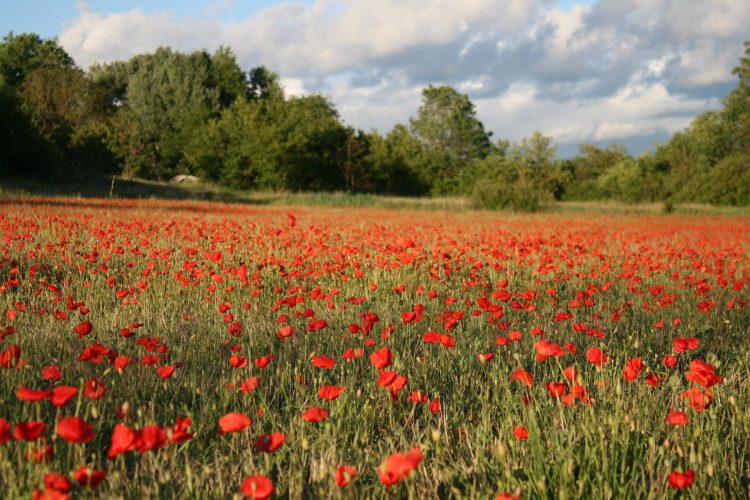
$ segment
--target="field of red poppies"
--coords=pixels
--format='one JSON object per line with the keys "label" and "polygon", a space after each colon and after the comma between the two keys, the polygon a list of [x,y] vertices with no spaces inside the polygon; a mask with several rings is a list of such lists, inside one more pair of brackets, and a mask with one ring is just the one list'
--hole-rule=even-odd
{"label": "field of red poppies", "polygon": [[613,215],[524,215],[404,210],[242,206],[184,202],[18,198],[0,201],[0,487],[4,496],[33,498],[100,497],[269,497],[670,498],[747,498],[750,493],[750,219],[737,216]]}

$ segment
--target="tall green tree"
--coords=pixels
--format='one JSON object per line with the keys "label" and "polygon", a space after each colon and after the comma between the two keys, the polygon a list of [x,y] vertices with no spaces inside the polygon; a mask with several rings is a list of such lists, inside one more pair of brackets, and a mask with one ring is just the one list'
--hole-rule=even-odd
{"label": "tall green tree", "polygon": [[249,82],[246,74],[239,65],[233,52],[230,48],[222,46],[218,48],[210,58],[208,62],[209,66],[209,77],[208,86],[218,89],[219,95],[219,105],[223,108],[229,107],[233,103],[240,98],[250,98],[250,93]]}
{"label": "tall green tree", "polygon": [[167,48],[159,48],[152,54],[136,56],[125,64],[118,63],[96,70],[96,77],[108,85],[118,108],[112,123],[110,142],[112,150],[123,161],[123,173],[127,176],[137,176],[160,179],[164,179],[189,168],[183,153],[184,146],[207,120],[219,112],[221,91],[211,82],[211,59],[205,51],[183,54]]}
{"label": "tall green tree", "polygon": [[449,86],[431,86],[424,89],[422,95],[422,103],[415,118],[410,119],[410,130],[420,143],[424,153],[424,165],[421,173],[422,179],[430,182],[433,194],[450,194],[462,191],[465,187],[456,182],[460,173],[473,160],[486,157],[491,149],[490,134],[484,128],[483,123],[477,119],[475,107],[468,96],[457,91]]}

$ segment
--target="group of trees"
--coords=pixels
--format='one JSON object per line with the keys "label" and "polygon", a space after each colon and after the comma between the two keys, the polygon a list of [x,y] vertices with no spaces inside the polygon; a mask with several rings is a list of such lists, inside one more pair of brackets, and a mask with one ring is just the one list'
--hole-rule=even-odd
{"label": "group of trees", "polygon": [[381,193],[405,195],[470,195],[480,206],[534,210],[557,198],[582,200],[612,198],[627,201],[673,200],[731,204],[750,204],[750,42],[735,72],[741,82],[725,100],[723,109],[698,116],[691,126],[655,151],[633,158],[620,146],[583,145],[575,158],[558,160],[552,140],[538,132],[520,142],[494,141],[479,119],[469,97],[448,86],[425,87],[416,116],[385,134],[357,130],[343,123],[331,101],[320,95],[287,97],[276,74],[261,66],[244,71],[229,48],[181,54],[168,48],[82,71],[54,40],[44,40],[33,34],[8,35],[0,45],[0,172],[50,177],[115,174],[163,181],[177,174],[191,174],[239,190],[314,190]]}

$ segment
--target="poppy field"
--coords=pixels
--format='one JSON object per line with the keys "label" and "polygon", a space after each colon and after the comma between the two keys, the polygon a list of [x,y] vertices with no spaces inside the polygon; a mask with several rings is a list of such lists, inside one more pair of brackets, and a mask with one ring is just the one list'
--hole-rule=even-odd
{"label": "poppy field", "polygon": [[750,494],[750,218],[735,216],[450,213],[438,211],[249,206],[190,202],[19,198],[0,200],[0,489],[11,498],[301,498],[747,498]]}

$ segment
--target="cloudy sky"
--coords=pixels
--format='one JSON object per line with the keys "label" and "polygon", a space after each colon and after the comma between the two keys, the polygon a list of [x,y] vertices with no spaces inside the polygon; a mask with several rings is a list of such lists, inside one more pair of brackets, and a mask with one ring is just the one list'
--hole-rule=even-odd
{"label": "cloudy sky", "polygon": [[518,140],[537,129],[554,138],[563,157],[574,153],[581,142],[623,143],[636,155],[688,125],[696,114],[721,106],[721,100],[737,83],[731,72],[743,52],[743,42],[750,37],[750,0],[276,0],[150,1],[102,0],[3,0],[0,32],[34,32],[56,38],[81,66],[125,58],[166,45],[185,51],[231,46],[245,70],[262,63],[281,75],[287,94],[321,93],[331,98],[345,121],[356,127],[386,132],[396,123],[404,123],[417,112],[421,90],[429,84],[448,84],[469,95],[486,127],[498,138]]}

